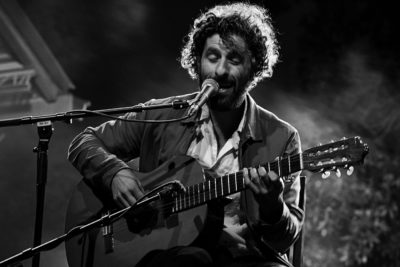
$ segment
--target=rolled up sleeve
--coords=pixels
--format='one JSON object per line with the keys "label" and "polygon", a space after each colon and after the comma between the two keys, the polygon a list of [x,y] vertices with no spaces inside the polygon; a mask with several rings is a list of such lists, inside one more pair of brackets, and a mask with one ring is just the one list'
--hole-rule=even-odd
{"label": "rolled up sleeve", "polygon": [[[113,120],[104,123],[97,127],[88,127],[81,133],[74,138],[70,145],[68,152],[68,158],[74,167],[89,181],[95,186],[109,191],[112,178],[119,170],[129,168],[126,162],[138,156],[140,149],[140,137],[143,131],[143,123],[128,122],[117,120]],[[139,116],[135,113],[129,113],[121,117],[127,119],[137,119]]]}

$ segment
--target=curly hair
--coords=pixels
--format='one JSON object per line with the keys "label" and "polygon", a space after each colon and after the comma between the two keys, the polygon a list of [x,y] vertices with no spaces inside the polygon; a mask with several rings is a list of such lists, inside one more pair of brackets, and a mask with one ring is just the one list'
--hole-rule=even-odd
{"label": "curly hair", "polygon": [[247,44],[250,51],[255,59],[255,63],[252,67],[253,71],[253,76],[249,86],[251,90],[258,82],[267,77],[271,77],[273,72],[273,67],[278,59],[278,44],[275,37],[275,34],[268,11],[264,8],[256,5],[244,3],[234,3],[225,5],[218,5],[202,14],[195,20],[192,28],[184,40],[184,46],[181,52],[181,66],[188,71],[190,76],[194,79],[199,77],[198,63],[200,60],[206,39],[214,34],[219,34],[223,41],[227,42],[232,34],[238,35],[244,39]]}

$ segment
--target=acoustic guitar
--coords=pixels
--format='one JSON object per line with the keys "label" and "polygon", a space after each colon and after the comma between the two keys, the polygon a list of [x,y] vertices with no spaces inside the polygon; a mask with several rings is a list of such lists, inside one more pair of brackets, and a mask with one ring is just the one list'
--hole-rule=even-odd
{"label": "acoustic guitar", "polygon": [[[222,229],[223,217],[214,215],[224,211],[220,200],[232,194],[246,189],[243,176],[241,171],[213,179],[206,179],[201,168],[194,159],[186,156],[179,156],[171,159],[150,173],[136,173],[146,191],[167,182],[176,180],[185,186],[185,190],[174,190],[172,194],[167,192],[162,198],[152,202],[143,208],[133,209],[119,219],[72,238],[66,242],[66,255],[70,267],[85,266],[103,267],[108,266],[135,266],[144,256],[153,251],[188,245],[198,242],[209,243],[204,246],[215,244],[217,240],[209,237],[218,237],[217,233],[210,235],[207,230]],[[311,148],[301,153],[273,161],[264,165],[267,170],[273,170],[287,182],[290,182],[290,174],[303,170],[314,172],[322,172],[324,178],[330,170],[339,173],[339,168],[347,169],[347,175],[351,174],[354,165],[361,164],[368,152],[368,146],[358,137],[354,137]],[[88,180],[84,179],[77,186],[68,205],[66,220],[66,231],[80,225],[86,224],[116,210],[111,198],[101,197],[89,185]],[[203,238],[204,232],[208,232],[207,238]]]}

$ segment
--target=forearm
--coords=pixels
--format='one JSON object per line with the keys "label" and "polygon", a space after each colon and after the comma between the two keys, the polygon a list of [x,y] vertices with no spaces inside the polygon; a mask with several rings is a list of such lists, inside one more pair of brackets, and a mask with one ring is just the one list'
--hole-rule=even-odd
{"label": "forearm", "polygon": [[272,223],[267,219],[264,219],[262,214],[260,214],[260,221],[256,226],[256,230],[261,236],[261,241],[271,248],[278,252],[283,253],[288,250],[293,243],[296,239],[302,227],[303,219],[304,215],[302,211],[297,207],[290,204],[288,205],[284,202],[280,204],[282,212],[278,220]]}
{"label": "forearm", "polygon": [[89,127],[75,138],[70,145],[68,153],[68,159],[72,164],[81,174],[95,185],[100,187],[109,188],[113,176],[120,170],[128,167],[128,165],[114,154],[110,153],[103,143],[96,135],[94,129]]}
{"label": "forearm", "polygon": [[[299,176],[300,172],[291,174],[295,179],[291,182],[284,184],[284,188],[282,193],[278,198],[266,199],[260,203],[260,215],[259,230],[261,234],[263,242],[270,247],[281,253],[285,252],[293,243],[296,239],[302,227],[304,217],[304,213],[298,206],[300,194],[300,180]],[[290,137],[281,156],[285,157],[289,155],[293,155],[301,152],[301,145],[298,133],[294,132]]]}
{"label": "forearm", "polygon": [[[96,185],[109,190],[112,178],[121,169],[129,168],[126,162],[138,155],[140,148],[140,138],[142,131],[141,125],[134,124],[120,121],[109,121],[97,127],[88,127],[73,140],[69,148],[68,154],[68,158],[73,165],[80,171],[83,176]],[[127,114],[123,118],[130,118],[135,117],[135,114]]]}

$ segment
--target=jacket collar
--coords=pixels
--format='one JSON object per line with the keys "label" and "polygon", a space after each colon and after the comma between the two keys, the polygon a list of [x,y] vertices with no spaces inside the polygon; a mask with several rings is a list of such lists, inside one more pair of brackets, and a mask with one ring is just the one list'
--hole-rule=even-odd
{"label": "jacket collar", "polygon": [[262,122],[260,119],[259,107],[258,106],[254,100],[250,95],[251,94],[247,94],[247,104],[248,104],[246,117],[247,121],[246,122],[242,133],[241,138],[243,141],[247,141],[247,139],[251,139],[254,141],[259,141],[263,139],[262,136],[261,124]]}

